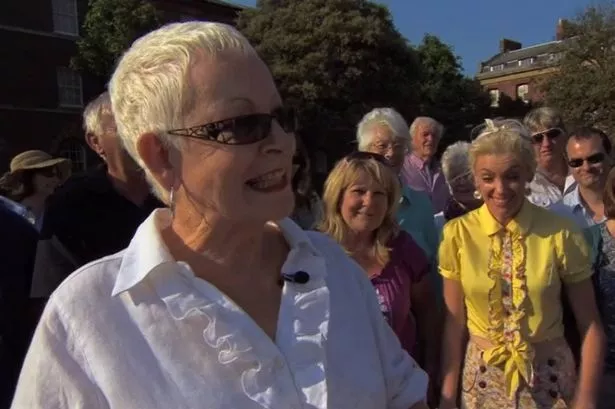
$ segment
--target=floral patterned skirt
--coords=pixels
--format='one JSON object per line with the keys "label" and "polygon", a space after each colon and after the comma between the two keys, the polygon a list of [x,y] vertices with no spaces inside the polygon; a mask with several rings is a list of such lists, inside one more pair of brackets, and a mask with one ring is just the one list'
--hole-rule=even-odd
{"label": "floral patterned skirt", "polygon": [[576,382],[575,360],[569,347],[564,340],[556,340],[536,349],[536,357],[534,361],[534,370],[535,378],[533,387],[523,384],[513,399],[509,398],[506,392],[504,373],[501,367],[488,365],[483,361],[481,349],[472,340],[468,344],[463,369],[462,378],[461,409],[567,409],[573,398]]}

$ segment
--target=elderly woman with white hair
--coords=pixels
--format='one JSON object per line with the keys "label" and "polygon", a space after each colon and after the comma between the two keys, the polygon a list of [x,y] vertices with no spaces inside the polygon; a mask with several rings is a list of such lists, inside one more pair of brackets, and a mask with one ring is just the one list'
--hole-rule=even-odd
{"label": "elderly woman with white hair", "polygon": [[[358,124],[356,137],[359,150],[379,154],[385,157],[396,173],[400,174],[409,145],[408,126],[402,115],[392,108],[376,108],[365,115]],[[397,220],[401,228],[412,236],[426,254],[431,262],[436,255],[438,243],[436,230],[433,219],[434,212],[430,199],[425,193],[414,190],[407,186],[400,178],[400,182],[402,186],[402,196],[397,214]]]}
{"label": "elderly woman with white hair", "polygon": [[137,40],[120,60],[109,84],[113,110],[123,142],[169,209],[158,209],[140,226],[127,250],[89,264],[71,275],[49,299],[26,358],[13,404],[14,409],[63,408],[243,408],[365,408],[424,409],[428,377],[408,356],[383,318],[369,279],[334,241],[317,232],[305,232],[287,218],[294,205],[290,181],[295,140],[292,134],[294,119],[281,100],[268,69],[245,38],[232,27],[216,23],[190,22],[167,25]]}
{"label": "elderly woman with white hair", "polygon": [[479,207],[482,203],[481,198],[475,195],[475,189],[469,161],[469,153],[470,143],[463,141],[458,141],[447,147],[442,156],[441,161],[442,172],[449,188],[451,195],[447,202],[443,211],[434,215],[434,219],[437,231],[441,233],[444,224],[449,221]]}

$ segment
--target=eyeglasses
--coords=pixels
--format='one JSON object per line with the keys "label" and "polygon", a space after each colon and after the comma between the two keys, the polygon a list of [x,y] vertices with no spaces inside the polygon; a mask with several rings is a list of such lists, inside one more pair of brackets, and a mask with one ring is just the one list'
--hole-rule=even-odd
{"label": "eyeglasses", "polygon": [[543,141],[545,137],[549,139],[550,141],[555,139],[559,137],[559,136],[563,134],[563,130],[562,130],[558,128],[553,128],[545,131],[534,134],[531,136],[532,142],[532,143],[537,144],[542,144]]}
{"label": "eyeglasses", "polygon": [[181,136],[205,140],[227,145],[246,145],[256,143],[265,139],[270,135],[273,121],[275,119],[285,132],[292,133],[296,131],[296,117],[293,109],[287,108],[278,108],[270,114],[254,114],[239,116],[188,128],[167,131],[169,135]]}
{"label": "eyeglasses", "polygon": [[405,144],[399,143],[388,144],[380,143],[374,143],[376,144],[371,144],[371,147],[379,152],[383,152],[385,153],[389,151],[390,150],[394,153],[404,153],[407,151],[407,147]]}
{"label": "eyeglasses", "polygon": [[568,160],[569,167],[573,168],[577,168],[583,165],[586,160],[588,164],[592,165],[602,163],[605,159],[606,155],[602,152],[598,152],[585,158],[572,158]]}
{"label": "eyeglasses", "polygon": [[387,166],[391,166],[390,165],[389,161],[382,155],[376,153],[363,151],[356,151],[343,158],[348,162],[355,160],[374,160]]}

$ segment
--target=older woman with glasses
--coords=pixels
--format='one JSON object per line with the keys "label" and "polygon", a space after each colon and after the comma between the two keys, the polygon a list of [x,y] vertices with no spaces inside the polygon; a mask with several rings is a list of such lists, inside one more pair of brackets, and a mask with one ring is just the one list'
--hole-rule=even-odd
{"label": "older woman with glasses", "polygon": [[247,40],[231,26],[205,22],[169,24],[137,40],[120,60],[110,82],[112,106],[118,130],[129,153],[143,169],[154,190],[170,208],[155,210],[140,227],[126,250],[87,265],[68,278],[50,298],[27,355],[12,408],[106,408],[256,408],[374,408],[425,409],[427,377],[406,354],[382,317],[369,279],[335,242],[320,233],[305,232],[288,218],[294,206],[291,186],[294,118],[282,101],[269,71]]}
{"label": "older woman with glasses", "polygon": [[451,220],[477,208],[482,204],[481,198],[475,195],[475,188],[469,161],[469,154],[470,142],[459,141],[447,147],[442,156],[441,161],[442,171],[452,196],[447,201],[444,212],[437,213],[434,217],[437,230],[440,234],[445,223]]}
{"label": "older woman with glasses", "polygon": [[[529,202],[525,197],[526,184],[533,178],[536,163],[526,129],[515,121],[496,123],[488,121],[486,129],[472,142],[469,155],[477,193],[485,202],[480,208],[450,221],[444,227],[439,253],[440,272],[444,278],[444,296],[447,313],[442,347],[443,379],[440,409],[456,408],[457,391],[461,390],[462,407],[469,409],[513,408],[528,409],[595,408],[604,351],[604,334],[594,299],[588,250],[583,236],[572,222]],[[580,376],[577,382],[575,363],[571,350],[564,337],[561,295],[562,287],[566,290],[583,340]],[[470,336],[464,359],[463,342],[466,330]]]}
{"label": "older woman with glasses", "polygon": [[[408,125],[402,116],[392,108],[376,108],[365,115],[358,124],[356,137],[359,150],[383,155],[398,176],[401,172],[405,156],[408,150],[409,142]],[[401,188],[401,197],[396,216],[398,222],[401,228],[412,236],[415,241],[425,252],[431,264],[437,252],[438,240],[435,226],[433,220],[433,207],[429,198],[425,193],[416,191],[407,186],[400,178]]]}
{"label": "older woman with glasses", "polygon": [[562,116],[556,109],[549,107],[540,107],[529,112],[524,119],[524,123],[530,133],[527,137],[531,142],[537,167],[533,178],[528,185],[528,200],[532,203],[542,207],[548,207],[559,201],[576,187],[576,183],[573,177],[569,172],[565,154],[567,139],[566,130]]}
{"label": "older woman with glasses", "polygon": [[[427,370],[432,379],[436,378],[435,351],[435,317],[437,313],[430,281],[427,276],[430,266],[425,254],[408,233],[399,229],[396,219],[400,196],[399,178],[382,155],[365,152],[356,152],[338,162],[326,180],[323,197],[325,213],[319,229],[341,244],[348,254],[362,267],[375,288],[383,315],[398,337],[405,350],[419,360]],[[420,351],[427,351],[428,360],[419,356]]]}

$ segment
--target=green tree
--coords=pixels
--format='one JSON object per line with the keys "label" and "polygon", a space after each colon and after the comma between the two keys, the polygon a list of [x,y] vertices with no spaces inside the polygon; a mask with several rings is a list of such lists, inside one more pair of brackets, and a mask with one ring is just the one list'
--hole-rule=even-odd
{"label": "green tree", "polygon": [[301,133],[309,149],[321,148],[334,160],[350,149],[355,127],[362,115],[377,106],[393,106],[409,119],[417,114],[417,95],[418,65],[415,51],[394,27],[389,11],[386,7],[364,0],[259,0],[256,8],[243,11],[238,19],[238,27],[246,35],[269,66],[284,98],[299,109]]}
{"label": "green tree", "polygon": [[546,94],[546,103],[560,109],[568,123],[576,125],[592,125],[600,127],[610,132],[615,132],[615,9],[613,1],[599,5],[588,7],[568,24],[564,28],[565,35],[570,38],[561,44],[558,56],[560,60],[559,71],[541,84]]}
{"label": "green tree", "polygon": [[87,72],[106,78],[112,73],[116,61],[135,39],[160,25],[159,15],[153,4],[145,0],[90,0],[88,10],[82,30],[82,37],[77,41],[78,52],[71,62],[72,67],[80,71]]}
{"label": "green tree", "polygon": [[469,138],[470,131],[474,125],[481,123],[484,118],[490,116],[489,107],[489,97],[477,81],[466,77],[462,72],[462,68],[459,57],[455,55],[451,47],[433,35],[427,33],[417,48],[421,70],[420,81],[420,110],[422,114],[435,118],[447,128],[442,145],[443,148],[457,140]]}

